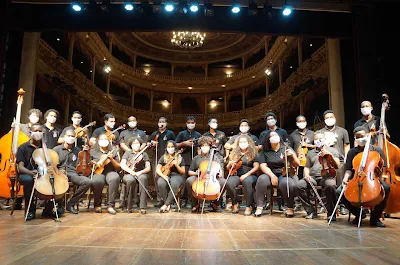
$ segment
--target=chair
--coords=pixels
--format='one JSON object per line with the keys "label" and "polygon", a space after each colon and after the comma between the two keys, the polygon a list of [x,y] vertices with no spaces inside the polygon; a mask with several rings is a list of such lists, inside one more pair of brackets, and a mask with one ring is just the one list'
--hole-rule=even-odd
{"label": "chair", "polygon": [[270,210],[270,215],[272,215],[273,211],[273,206],[274,202],[278,200],[279,199],[283,199],[283,196],[279,195],[280,191],[279,193],[279,187],[277,186],[271,186],[270,192],[271,192]]}
{"label": "chair", "polygon": [[[71,195],[72,195],[76,192],[77,188],[77,186],[73,184],[73,183],[69,181],[69,187],[67,191],[64,195],[64,207],[66,210],[67,206],[67,201],[70,200]],[[79,212],[79,203],[77,203],[77,209]]]}

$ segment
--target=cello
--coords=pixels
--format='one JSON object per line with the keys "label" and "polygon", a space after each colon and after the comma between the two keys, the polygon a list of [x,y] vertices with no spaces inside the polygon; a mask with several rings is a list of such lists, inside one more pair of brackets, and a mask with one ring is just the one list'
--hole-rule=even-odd
{"label": "cello", "polygon": [[[0,197],[10,199],[14,199],[16,194],[15,193],[15,189],[17,176],[16,161],[16,155],[18,147],[29,140],[29,137],[20,131],[20,126],[21,108],[23,101],[23,96],[25,92],[21,87],[18,91],[17,108],[15,120],[13,128],[6,134],[0,139]],[[17,190],[18,195],[23,195],[23,190]]]}
{"label": "cello", "polygon": [[378,137],[378,146],[382,149],[385,156],[386,161],[387,165],[386,171],[383,175],[383,181],[390,185],[390,191],[389,196],[385,210],[384,210],[387,214],[400,212],[400,151],[399,147],[389,141],[386,136],[385,111],[389,109],[389,97],[386,93],[382,95],[383,101],[381,111],[381,115],[379,132]]}

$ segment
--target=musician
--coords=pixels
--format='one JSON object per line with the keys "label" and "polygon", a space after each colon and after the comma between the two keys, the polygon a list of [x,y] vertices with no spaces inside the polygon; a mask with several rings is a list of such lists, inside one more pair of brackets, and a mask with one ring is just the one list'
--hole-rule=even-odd
{"label": "musician", "polygon": [[54,109],[50,109],[46,111],[44,116],[47,122],[43,125],[44,139],[48,148],[51,149],[58,145],[58,139],[62,131],[62,130],[59,126],[55,124],[59,116],[59,112]]}
{"label": "musician", "polygon": [[121,149],[126,152],[131,151],[130,146],[127,142],[133,137],[137,137],[141,138],[142,145],[141,146],[140,150],[141,150],[146,146],[147,138],[146,133],[143,131],[138,129],[137,126],[137,121],[136,117],[132,116],[130,116],[127,123],[128,125],[128,129],[123,130],[120,134],[118,140],[120,144]]}
{"label": "musician", "polygon": [[266,138],[267,134],[271,131],[278,133],[281,138],[283,142],[285,142],[289,140],[289,136],[286,130],[277,126],[277,117],[275,113],[271,112],[267,112],[264,117],[264,118],[266,122],[266,130],[262,131],[259,136],[260,142],[261,145],[265,146],[268,142]]}
{"label": "musician", "polygon": [[[176,199],[178,199],[178,191],[183,185],[183,177],[182,177],[185,173],[185,163],[183,157],[179,154],[176,153],[177,149],[176,143],[172,140],[167,141],[165,153],[159,159],[156,171],[159,177],[157,182],[159,190],[160,195],[165,204],[159,209],[160,214],[161,213],[169,212],[171,204],[174,200],[174,194]],[[171,164],[173,165],[170,170],[170,175],[164,175],[161,168],[171,161],[172,160]],[[168,181],[172,189],[169,188]]]}
{"label": "musician", "polygon": [[[77,140],[75,136],[75,130],[72,128],[68,128],[70,129],[65,130],[63,140],[64,138],[64,144],[56,146],[53,150],[58,154],[59,158],[59,163],[58,168],[65,171],[69,181],[78,186],[71,199],[67,204],[67,209],[70,213],[77,214],[79,213],[74,207],[85,194],[92,185],[92,181],[90,178],[80,175],[76,173],[76,168],[78,165],[78,154],[80,150],[78,147],[75,147],[75,141]],[[85,145],[83,150],[88,150],[90,146]]]}
{"label": "musician", "polygon": [[[106,114],[103,119],[104,121],[104,126],[97,128],[94,130],[89,142],[90,146],[92,146],[96,143],[96,139],[102,134],[110,135],[109,139],[110,138],[113,138],[111,142],[112,145],[118,145],[119,132],[117,131],[114,132],[113,131],[115,126],[115,122],[116,120],[114,115],[112,114]],[[112,134],[114,135],[112,137],[111,132],[113,132]]]}
{"label": "musician", "polygon": [[[210,151],[213,144],[213,139],[208,136],[204,136],[198,140],[198,145],[200,148],[200,154],[194,157],[190,166],[188,174],[190,177],[187,178],[185,184],[188,191],[188,198],[192,201],[192,205],[196,205],[192,208],[192,212],[199,211],[200,205],[197,201],[195,204],[192,192],[192,186],[198,176],[200,165],[202,162],[210,159]],[[219,179],[218,179],[221,189],[226,181],[223,176],[224,162],[224,158],[216,150],[214,153],[213,160],[219,163],[221,168],[221,172],[219,174]],[[213,211],[218,211],[218,206],[217,201],[213,201],[211,204]]]}
{"label": "musician", "polygon": [[[364,126],[359,126],[354,129],[353,133],[356,143],[357,141],[357,146],[350,149],[346,158],[345,170],[345,174],[343,180],[343,185],[347,185],[348,181],[353,178],[355,172],[354,172],[352,163],[357,154],[363,152],[365,145],[367,141],[367,132]],[[380,218],[386,206],[387,201],[389,197],[390,190],[390,186],[386,182],[380,181],[385,193],[384,199],[372,209],[370,216],[370,225],[378,227],[385,227],[385,224],[380,221]],[[352,224],[358,224],[359,216],[360,212],[360,208],[353,205],[343,196],[343,201],[346,206],[355,217]],[[370,151],[375,151],[379,152],[380,156],[384,161],[383,172],[385,172],[386,168],[386,163],[385,156],[382,149],[377,146],[370,145]],[[363,211],[362,218],[363,219],[367,216]],[[340,193],[342,186],[338,191],[336,191]]]}
{"label": "musician", "polygon": [[[152,144],[152,148],[154,146],[152,158],[153,170],[152,174],[155,176],[155,186],[157,183],[158,177],[156,173],[157,164],[166,149],[167,142],[171,140],[175,142],[175,134],[167,128],[167,123],[168,121],[166,117],[160,117],[158,121],[158,129],[151,134],[148,142]],[[154,207],[158,207],[162,206],[161,197],[159,193],[157,193],[157,202]],[[155,141],[156,137],[158,139]]]}
{"label": "musician", "polygon": [[[197,155],[198,151],[198,146],[197,141],[192,141],[199,138],[202,136],[199,132],[195,131],[196,121],[195,117],[189,115],[186,120],[186,125],[187,129],[183,131],[179,132],[176,138],[177,148],[182,150],[183,148],[182,156],[184,159],[185,165],[185,173],[183,176],[185,182],[188,176],[188,171],[193,158],[193,157]],[[184,189],[181,195],[182,203],[181,208],[186,207],[187,205],[188,194],[191,190]],[[193,208],[190,204],[187,208]]]}
{"label": "musician", "polygon": [[[285,166],[285,148],[282,139],[278,133],[273,131],[271,131],[265,136],[268,141],[264,149],[261,153],[258,160],[262,174],[258,177],[256,185],[256,198],[257,208],[255,214],[256,217],[261,216],[264,204],[264,198],[267,194],[267,191],[274,186],[278,186],[284,198],[284,200],[288,208],[285,213],[286,217],[294,217],[294,198],[296,195],[295,190],[295,186],[298,181],[298,177],[297,175],[286,177],[283,173],[283,169]],[[299,164],[299,161],[293,149],[289,147],[287,147],[286,153],[288,161],[293,167],[297,168]],[[289,195],[287,192],[287,185],[289,185]]]}
{"label": "musician", "polygon": [[225,155],[225,151],[224,146],[227,141],[227,137],[226,137],[225,133],[217,129],[218,127],[218,120],[215,118],[210,118],[208,121],[209,130],[203,134],[203,136],[207,136],[212,138],[215,142],[216,146],[216,150],[215,151],[219,153],[222,157],[226,159],[228,157]]}
{"label": "musician", "polygon": [[[123,181],[126,185],[128,195],[127,204],[127,209],[128,213],[132,213],[133,197],[133,193],[136,192],[136,188],[137,178],[140,182],[139,186],[140,200],[140,214],[146,214],[147,202],[147,195],[145,191],[141,185],[148,189],[148,174],[151,170],[150,160],[148,154],[144,152],[139,155],[141,147],[144,143],[141,137],[134,136],[128,140],[127,144],[130,148],[130,150],[125,152],[122,158],[121,163],[121,167],[124,171],[128,173],[123,177]],[[131,161],[137,164],[134,165],[134,169],[135,170],[131,169],[131,165],[129,165]],[[132,161],[134,157],[136,161]]]}
{"label": "musician", "polygon": [[244,214],[246,216],[250,216],[254,207],[254,197],[255,187],[257,180],[256,174],[259,168],[259,163],[255,161],[258,154],[258,150],[253,141],[248,135],[240,135],[236,140],[235,147],[232,151],[230,155],[230,160],[227,166],[228,171],[232,166],[234,167],[237,162],[241,161],[243,163],[237,171],[235,175],[230,176],[228,180],[226,185],[228,194],[231,199],[232,197],[232,213],[237,214],[239,211],[239,205],[236,199],[236,187],[242,182],[244,194],[246,198],[246,208]]}
{"label": "musician", "polygon": [[328,220],[333,213],[332,221],[336,221],[336,214],[333,214],[334,207],[337,201],[336,188],[336,176],[329,176],[329,174],[322,176],[322,166],[318,158],[330,155],[332,156],[332,167],[336,169],[339,167],[340,163],[339,159],[340,155],[336,149],[325,145],[325,137],[323,132],[316,132],[313,141],[317,147],[307,152],[306,163],[304,169],[304,178],[299,181],[296,186],[297,195],[300,199],[307,214],[306,219],[312,219],[316,217],[314,207],[314,203],[310,201],[309,195],[310,191],[310,180],[314,185],[318,185],[323,187],[326,198],[326,206],[328,213]]}
{"label": "musician", "polygon": [[20,124],[20,131],[29,136],[30,132],[30,129],[33,124],[39,123],[39,122],[43,115],[41,111],[38,109],[31,109],[27,112],[28,120],[29,120],[28,123],[24,124]]}
{"label": "musician", "polygon": [[81,134],[79,135],[75,135],[76,141],[76,146],[74,142],[75,147],[76,147],[81,151],[83,146],[85,145],[85,137],[87,137],[87,139],[90,139],[89,131],[86,127],[83,131],[81,127],[82,115],[79,111],[75,111],[72,113],[71,122],[72,120],[72,125],[64,128],[58,140],[58,143],[61,144],[65,142],[64,135],[65,137],[66,131],[71,129],[75,132],[79,132],[82,130],[82,132],[78,134]]}
{"label": "musician", "polygon": [[[350,144],[348,131],[346,129],[336,125],[336,120],[334,112],[332,110],[328,110],[323,113],[324,121],[326,126],[323,129],[319,130],[325,134],[325,139],[326,145],[337,149],[340,155],[340,165],[337,172],[336,180],[338,187],[342,182],[343,178],[345,169],[345,163],[347,154],[350,149]],[[346,215],[349,213],[342,203],[340,206],[340,212],[342,215]]]}
{"label": "musician", "polygon": [[[101,207],[102,191],[106,183],[108,184],[108,206],[107,211],[111,214],[117,214],[114,208],[116,195],[117,195],[120,181],[120,178],[117,172],[120,171],[120,161],[119,157],[118,148],[113,146],[107,135],[103,133],[98,136],[98,138],[94,146],[91,148],[90,153],[94,162],[96,162],[96,168],[104,167],[103,173],[99,174],[94,173],[92,180],[92,187],[94,195],[94,205],[96,213],[101,213],[102,211]],[[103,157],[107,156],[110,162],[108,164],[104,163],[100,163]]]}

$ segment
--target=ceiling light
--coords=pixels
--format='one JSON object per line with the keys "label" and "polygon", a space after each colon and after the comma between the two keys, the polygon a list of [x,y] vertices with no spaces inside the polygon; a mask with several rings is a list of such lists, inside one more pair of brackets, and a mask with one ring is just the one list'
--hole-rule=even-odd
{"label": "ceiling light", "polygon": [[311,42],[309,46],[312,47],[313,45]]}
{"label": "ceiling light", "polygon": [[152,9],[152,10],[154,14],[158,14],[161,13],[161,0],[153,0]]}
{"label": "ceiling light", "polygon": [[174,9],[174,5],[170,3],[169,3],[165,5],[165,10],[168,12],[172,12]]}
{"label": "ceiling light", "polygon": [[83,64],[83,61],[81,61],[81,64]]}
{"label": "ceiling light", "polygon": [[186,15],[186,14],[188,11],[187,2],[185,1],[180,1],[180,3],[178,5],[177,9],[177,13],[180,15]]}
{"label": "ceiling light", "polygon": [[125,1],[124,8],[128,11],[132,11],[134,9],[133,5],[131,1]]}
{"label": "ceiling light", "polygon": [[191,86],[188,87],[189,91],[190,90],[194,88]]}
{"label": "ceiling light", "polygon": [[60,38],[57,38],[57,41],[60,41]]}
{"label": "ceiling light", "polygon": [[271,71],[268,67],[265,71],[265,73],[268,77],[269,76],[271,75]]}
{"label": "ceiling light", "polygon": [[241,8],[240,10],[240,5],[236,3],[233,5],[232,6],[232,10],[231,8],[232,13],[236,14],[240,12]]}
{"label": "ceiling light", "polygon": [[169,102],[167,101],[165,101],[161,104],[165,107],[167,107],[169,104]]}
{"label": "ceiling light", "polygon": [[219,100],[222,100],[224,98],[220,97],[219,96]]}
{"label": "ceiling light", "polygon": [[285,4],[284,6],[283,4],[282,10],[282,14],[285,16],[289,16],[292,12],[292,7],[289,5]]}
{"label": "ceiling light", "polygon": [[210,104],[212,108],[214,108],[218,105],[214,102]]}
{"label": "ceiling light", "polygon": [[292,67],[294,66],[290,66],[290,69],[294,68]]}
{"label": "ceiling light", "polygon": [[90,74],[91,73],[94,71],[90,70]]}
{"label": "ceiling light", "polygon": [[81,11],[82,10],[82,6],[81,6],[80,2],[73,2],[72,5],[72,9],[77,12]]}
{"label": "ceiling light", "polygon": [[196,12],[200,9],[199,8],[198,2],[194,1],[192,1],[190,5],[190,11],[192,12]]}
{"label": "ceiling light", "polygon": [[109,65],[105,65],[104,67],[104,71],[107,73],[109,73],[111,71],[111,67]]}
{"label": "ceiling light", "polygon": [[227,87],[225,85],[221,85],[222,89],[223,88]]}

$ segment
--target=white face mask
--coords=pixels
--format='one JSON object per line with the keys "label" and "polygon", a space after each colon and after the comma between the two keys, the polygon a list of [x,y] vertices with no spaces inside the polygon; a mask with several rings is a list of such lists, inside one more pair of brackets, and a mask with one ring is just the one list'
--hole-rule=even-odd
{"label": "white face mask", "polygon": [[133,121],[129,121],[131,122],[128,122],[128,126],[131,128],[135,128],[137,126],[137,122]]}
{"label": "white face mask", "polygon": [[42,139],[43,133],[41,132],[31,132],[31,138],[34,140],[38,141]]}
{"label": "white face mask", "polygon": [[75,137],[67,136],[65,137],[65,141],[67,144],[71,144],[75,143],[76,138]]}
{"label": "white face mask", "polygon": [[322,148],[325,144],[325,140],[323,139],[316,139],[315,138],[314,143],[318,148]]}
{"label": "white face mask", "polygon": [[307,122],[300,122],[296,123],[297,127],[302,130],[302,129],[306,128],[307,124]]}
{"label": "white face mask", "polygon": [[175,151],[175,147],[169,147],[168,149],[167,147],[167,151],[169,154],[173,154]]}
{"label": "white face mask", "polygon": [[39,121],[39,117],[38,117],[35,115],[30,115],[29,117],[29,121],[33,124],[37,123]]}
{"label": "white face mask", "polygon": [[271,119],[267,120],[267,125],[270,126],[274,126],[276,124],[276,120],[274,119]]}
{"label": "white face mask", "polygon": [[137,151],[141,150],[140,149],[140,146],[142,145],[138,144],[132,144],[132,150]]}
{"label": "white face mask", "polygon": [[209,124],[210,128],[214,129],[214,130],[218,128],[218,124],[216,122],[212,122]]}
{"label": "white face mask", "polygon": [[107,140],[99,140],[98,142],[100,147],[107,147],[109,145],[109,141]]}
{"label": "white face mask", "polygon": [[247,133],[249,131],[249,127],[247,126],[240,126],[240,128],[239,128],[241,133]]}
{"label": "white face mask", "polygon": [[78,118],[72,118],[72,121],[74,125],[79,125],[81,123],[82,119]]}
{"label": "white face mask", "polygon": [[166,127],[166,123],[160,122],[159,124],[158,122],[158,127],[161,128],[165,128]]}
{"label": "white face mask", "polygon": [[271,137],[270,138],[270,143],[274,143],[275,144],[280,142],[280,136],[279,135],[275,135]]}
{"label": "white face mask", "polygon": [[195,124],[187,124],[187,128],[190,130],[193,130],[195,128]]}
{"label": "white face mask", "polygon": [[361,111],[362,115],[366,116],[371,114],[372,110],[372,108],[370,107],[364,107],[360,109],[362,110]]}
{"label": "white face mask", "polygon": [[334,118],[329,118],[325,119],[325,124],[329,127],[334,126],[336,122],[336,119]]}
{"label": "white face mask", "polygon": [[366,142],[367,142],[367,138],[365,137],[361,138],[359,138],[355,139],[355,143],[356,142],[358,146],[365,146]]}
{"label": "white face mask", "polygon": [[115,122],[106,122],[106,126],[110,128],[111,129],[113,129],[115,125]]}
{"label": "white face mask", "polygon": [[210,146],[203,146],[202,145],[201,150],[203,154],[208,154],[209,150],[210,150]]}
{"label": "white face mask", "polygon": [[249,144],[246,142],[241,142],[240,141],[239,146],[241,150],[246,150],[248,148]]}
{"label": "white face mask", "polygon": [[46,118],[47,122],[52,124],[56,122],[56,118],[52,116]]}

